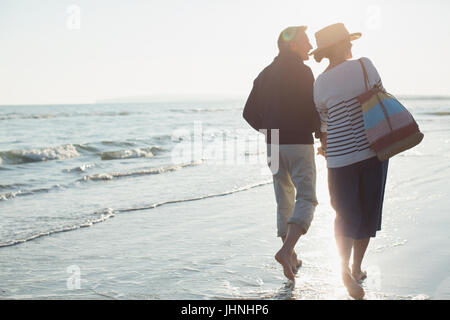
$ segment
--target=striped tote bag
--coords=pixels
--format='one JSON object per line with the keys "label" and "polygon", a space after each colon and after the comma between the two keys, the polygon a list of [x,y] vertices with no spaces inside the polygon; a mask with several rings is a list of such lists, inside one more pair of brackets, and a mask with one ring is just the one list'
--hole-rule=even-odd
{"label": "striped tote bag", "polygon": [[424,136],[420,131],[416,122],[408,110],[392,95],[381,90],[377,87],[369,88],[369,83],[366,69],[363,62],[359,60],[363,70],[366,92],[358,97],[358,101],[361,103],[365,130],[371,149],[376,153],[379,160],[384,161],[419,144],[422,140]]}

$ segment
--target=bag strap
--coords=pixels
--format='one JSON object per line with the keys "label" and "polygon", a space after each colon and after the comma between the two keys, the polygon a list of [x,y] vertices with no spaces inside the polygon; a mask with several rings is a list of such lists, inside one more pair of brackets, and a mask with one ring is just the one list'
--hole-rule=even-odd
{"label": "bag strap", "polygon": [[369,82],[367,72],[363,62],[362,63],[362,59],[357,60],[360,62],[363,72],[364,76],[364,81],[366,92],[369,91]]}

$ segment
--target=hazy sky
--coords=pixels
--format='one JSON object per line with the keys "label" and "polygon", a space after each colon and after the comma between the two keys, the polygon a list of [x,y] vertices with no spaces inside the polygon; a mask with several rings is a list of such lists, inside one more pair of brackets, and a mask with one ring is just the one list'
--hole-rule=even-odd
{"label": "hazy sky", "polygon": [[[330,23],[343,22],[351,32],[362,32],[364,37],[354,42],[354,57],[367,56],[372,60],[380,73],[386,88],[394,94],[450,95],[450,0],[335,1],[239,0],[41,0],[0,0],[0,104],[88,103],[100,99],[128,96],[172,95],[177,94],[193,96],[247,96],[254,78],[278,53],[276,42],[279,32],[288,25],[307,25],[311,43],[315,46],[314,32]],[[316,77],[327,66],[325,61],[319,64],[311,60],[306,63],[311,66]]]}

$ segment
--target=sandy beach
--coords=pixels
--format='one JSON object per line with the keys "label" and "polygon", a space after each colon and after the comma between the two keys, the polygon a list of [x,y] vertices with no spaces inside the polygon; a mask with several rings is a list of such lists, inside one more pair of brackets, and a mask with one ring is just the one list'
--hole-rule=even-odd
{"label": "sandy beach", "polygon": [[[226,304],[228,300],[254,300],[297,308],[296,300],[336,300],[356,305],[342,282],[341,266],[345,265],[352,242],[356,253],[354,278],[362,278],[359,267],[366,241],[351,242],[348,237],[364,240],[379,226],[381,191],[385,187],[381,231],[370,241],[362,266],[365,300],[450,300],[450,41],[450,1],[392,1],[370,0],[320,1],[205,1],[58,1],[0,0],[0,300],[17,308],[15,300],[128,300],[143,300],[147,311],[150,305],[179,305]],[[396,140],[417,130],[391,95],[408,109],[424,136],[419,145],[390,159],[385,185],[385,165],[381,168],[370,150],[387,146],[388,138],[380,133],[391,129]],[[279,164],[277,194],[280,213],[290,206],[285,195],[291,195],[287,171],[302,193],[293,218],[300,228],[292,228],[284,249],[277,235],[277,206],[272,174],[267,163]],[[318,202],[308,234],[301,236],[294,250],[303,263],[293,283],[287,260],[302,224],[308,225],[315,202],[313,176],[317,177],[316,192]],[[343,227],[339,256],[334,235],[335,213],[330,203],[327,166],[338,169],[330,179]],[[284,145],[279,162],[267,157],[267,142],[277,144],[277,134],[265,137],[266,128],[279,128],[278,144]],[[353,297],[362,298],[363,290],[344,274],[344,279]],[[311,170],[311,145],[329,158],[315,154],[316,175]],[[175,316],[209,316],[205,313],[186,314],[173,307]],[[359,200],[352,192],[358,188]]]}
{"label": "sandy beach", "polygon": [[[317,158],[319,205],[310,232],[300,240],[297,250],[304,263],[296,277],[297,283],[294,289],[286,287],[281,268],[272,257],[281,243],[275,236],[275,202],[271,183],[231,194],[194,201],[163,205],[153,209],[118,214],[113,218],[90,227],[52,235],[0,250],[0,297],[4,299],[301,299],[349,299],[339,279],[338,259],[333,239],[333,213],[329,204],[324,160]],[[448,162],[431,155],[422,159],[417,168],[412,170],[409,164],[414,158],[414,152],[427,152],[427,143],[391,161],[384,215],[383,229],[369,247],[365,265],[369,275],[365,285],[367,299],[450,299],[450,282],[448,267],[450,263],[448,226],[450,219],[447,212],[450,205],[444,172],[448,173]]]}

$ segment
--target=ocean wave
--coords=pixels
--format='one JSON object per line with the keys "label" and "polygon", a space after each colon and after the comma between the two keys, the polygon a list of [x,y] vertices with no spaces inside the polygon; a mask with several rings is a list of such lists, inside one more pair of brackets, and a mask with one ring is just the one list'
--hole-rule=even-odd
{"label": "ocean wave", "polygon": [[190,108],[180,109],[169,109],[170,112],[187,113],[198,113],[215,112],[234,111],[238,110],[242,110],[242,108],[241,107],[237,108],[225,108],[221,107],[217,108],[203,108],[200,107],[196,108]]}
{"label": "ocean wave", "polygon": [[27,115],[16,113],[11,113],[9,114],[8,114],[0,116],[0,120],[5,120],[24,119],[45,119],[57,117],[53,114],[35,114]]}
{"label": "ocean wave", "polygon": [[0,201],[4,201],[9,200],[14,198],[19,194],[21,193],[20,189],[19,191],[13,192],[9,192],[2,194],[0,194]]}
{"label": "ocean wave", "polygon": [[[103,173],[87,175],[76,181],[104,181],[128,177],[146,175],[161,174],[179,170],[187,167],[191,167],[201,165],[204,161],[194,161],[194,162],[183,164],[154,168],[125,172]],[[34,195],[40,193],[45,193],[53,191],[66,189],[74,185],[74,182],[64,185],[57,184],[50,187],[27,190],[18,188],[29,186],[24,184],[0,185],[0,190],[9,190],[7,192],[0,194],[0,201],[5,201],[24,196]],[[87,164],[75,168],[62,170],[68,172],[75,172],[73,171],[83,172],[87,169],[95,166],[95,164]]]}
{"label": "ocean wave", "polygon": [[109,151],[103,152],[100,155],[102,160],[110,160],[125,159],[140,158],[144,157],[145,158],[153,157],[155,153],[162,150],[161,148],[157,146],[152,146],[154,147],[142,148],[138,148],[130,150]]}
{"label": "ocean wave", "polygon": [[183,137],[178,137],[170,135],[157,135],[159,136],[154,136],[148,137],[151,139],[158,142],[163,143],[172,141],[174,142],[183,140]]}
{"label": "ocean wave", "polygon": [[44,193],[59,189],[60,190],[66,188],[58,184],[51,187],[28,190],[16,190],[0,194],[0,201],[5,201],[13,199],[17,197],[32,195],[34,195],[40,193]]}
{"label": "ocean wave", "polygon": [[29,185],[23,184],[18,183],[16,184],[11,184],[1,185],[0,183],[0,190],[13,189],[22,187],[27,186]]}
{"label": "ocean wave", "polygon": [[179,170],[183,168],[197,166],[204,162],[199,161],[197,162],[193,162],[185,164],[175,165],[156,168],[152,168],[133,171],[126,172],[104,173],[97,174],[87,175],[80,179],[80,181],[100,181],[111,180],[117,178],[129,177],[136,176],[147,175],[160,174]]}
{"label": "ocean wave", "polygon": [[[95,146],[98,144],[109,146],[113,145],[127,147],[135,145],[133,142],[121,141],[103,141],[99,143],[77,144],[68,144],[57,146],[29,149],[23,149],[4,151],[0,152],[0,164],[19,164],[55,160],[63,160],[80,157],[80,154],[89,154],[99,156],[103,160],[110,160],[153,157],[157,153],[164,150],[164,149],[158,146],[110,151],[101,151],[101,146]],[[84,171],[86,168],[79,167],[72,170]]]}
{"label": "ocean wave", "polygon": [[242,187],[219,193],[210,194],[202,196],[182,199],[172,200],[162,202],[154,203],[141,207],[133,208],[119,209],[113,211],[117,213],[145,210],[153,209],[164,205],[178,203],[196,201],[216,197],[224,196],[252,189],[258,187],[267,185],[273,183],[271,179],[268,181],[260,182],[248,185]]}
{"label": "ocean wave", "polygon": [[443,111],[439,112],[430,112],[424,113],[427,115],[442,116],[450,116],[450,112],[446,111]]}
{"label": "ocean wave", "polygon": [[0,115],[0,120],[5,120],[26,119],[42,119],[59,118],[63,117],[64,118],[78,117],[101,116],[128,116],[132,114],[142,114],[142,112],[115,111],[109,112],[92,112],[84,113],[80,112],[68,113],[43,114],[34,114],[12,113]]}
{"label": "ocean wave", "polygon": [[104,146],[107,147],[115,146],[118,147],[128,147],[133,146],[136,144],[134,142],[122,141],[102,141],[98,142],[91,142],[83,144],[74,144],[74,145],[79,152],[84,153],[84,152],[91,153],[101,153],[101,151]]}
{"label": "ocean wave", "polygon": [[195,201],[206,199],[208,198],[224,196],[266,185],[271,184],[273,180],[269,180],[244,186],[242,187],[219,193],[205,195],[203,196],[173,200],[155,203],[142,207],[119,209],[115,210],[111,208],[105,208],[94,212],[93,215],[99,218],[91,218],[77,224],[66,226],[58,227],[48,231],[37,233],[35,233],[23,238],[11,240],[4,242],[0,242],[0,248],[5,247],[13,246],[40,238],[58,233],[76,230],[82,228],[92,226],[97,223],[104,222],[119,213],[123,213],[142,210],[154,209],[161,206],[176,203]]}
{"label": "ocean wave", "polygon": [[135,144],[134,142],[122,141],[101,141],[101,144],[108,146],[134,146]]}
{"label": "ocean wave", "polygon": [[96,167],[95,166],[95,164],[84,164],[73,168],[67,169],[62,170],[65,172],[84,172],[90,168]]}
{"label": "ocean wave", "polygon": [[154,148],[153,151],[160,151],[157,149],[162,149],[158,146],[152,146],[156,143],[158,144],[167,142],[172,140],[172,137],[169,135],[162,135],[158,136],[151,136],[147,138],[128,139],[124,141],[120,140],[107,140],[96,142],[91,142],[80,144],[74,144],[78,151],[82,153],[97,153],[106,152],[104,148],[117,147],[122,147],[127,148],[137,146],[137,144],[145,144],[149,145]]}
{"label": "ocean wave", "polygon": [[77,150],[77,151],[82,153],[85,152],[92,153],[96,153],[100,151],[97,147],[95,147],[90,144],[74,144],[74,145]]}
{"label": "ocean wave", "polygon": [[25,150],[23,149],[0,152],[0,156],[6,163],[11,164],[17,164],[35,162],[54,160],[61,160],[79,157],[80,155],[77,151],[74,145],[70,144],[65,145],[35,149]]}
{"label": "ocean wave", "polygon": [[98,223],[103,222],[115,216],[113,209],[107,208],[94,212],[95,218],[89,218],[85,220],[80,223],[72,225],[68,225],[54,228],[48,231],[38,233],[34,233],[19,239],[12,240],[4,242],[0,242],[0,248],[12,246],[27,242],[43,237],[59,233],[76,230],[81,228],[90,227]]}

